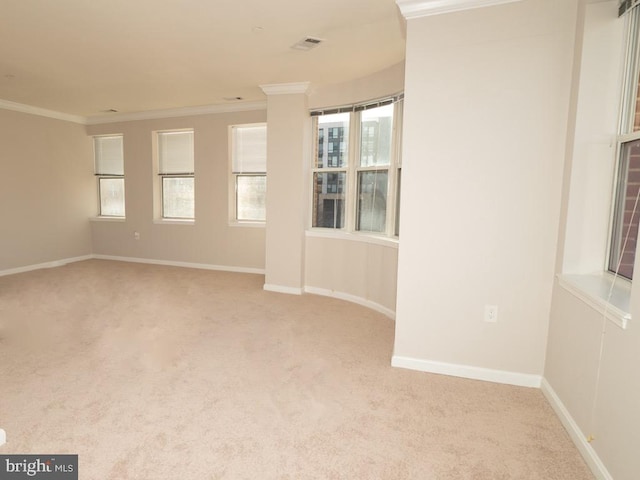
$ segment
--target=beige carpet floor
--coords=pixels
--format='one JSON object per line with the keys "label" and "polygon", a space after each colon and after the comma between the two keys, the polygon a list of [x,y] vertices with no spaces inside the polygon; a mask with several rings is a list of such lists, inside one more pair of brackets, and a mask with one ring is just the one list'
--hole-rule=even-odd
{"label": "beige carpet floor", "polygon": [[581,457],[539,390],[501,385],[391,368],[394,323],[379,313],[343,301],[310,295],[292,296],[262,291],[263,276],[94,260],[0,278],[0,428],[6,429],[8,442],[0,448],[0,454],[78,453],[81,480],[178,479],[592,479]]}

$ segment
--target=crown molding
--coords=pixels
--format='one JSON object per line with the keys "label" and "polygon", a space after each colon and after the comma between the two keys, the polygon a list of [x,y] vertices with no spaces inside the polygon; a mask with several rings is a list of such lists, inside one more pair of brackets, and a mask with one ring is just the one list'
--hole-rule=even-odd
{"label": "crown molding", "polygon": [[260,85],[260,87],[266,95],[300,94],[304,94],[308,92],[310,86],[310,82],[297,82],[295,83],[290,83],[270,84]]}
{"label": "crown molding", "polygon": [[144,111],[140,112],[108,114],[86,117],[50,110],[10,101],[6,100],[0,99],[0,109],[9,110],[66,121],[86,125],[91,125],[104,124],[128,121],[169,118],[208,114],[226,113],[257,110],[266,110],[267,106],[266,101],[239,103],[219,105],[212,105],[192,107],[183,107],[171,109]]}
{"label": "crown molding", "polygon": [[259,101],[257,102],[251,102],[190,107],[182,107],[178,108],[127,113],[118,113],[95,116],[91,116],[86,119],[86,124],[91,125],[104,124],[129,121],[157,119],[199,115],[237,112],[257,110],[265,110],[267,107],[266,101]]}
{"label": "crown molding", "polygon": [[0,99],[0,109],[15,111],[23,113],[51,118],[85,125],[87,119],[81,116],[73,115],[51,110],[41,108],[6,100]]}
{"label": "crown molding", "polygon": [[455,12],[477,8],[486,7],[521,1],[522,0],[396,0],[396,3],[405,19],[409,19]]}

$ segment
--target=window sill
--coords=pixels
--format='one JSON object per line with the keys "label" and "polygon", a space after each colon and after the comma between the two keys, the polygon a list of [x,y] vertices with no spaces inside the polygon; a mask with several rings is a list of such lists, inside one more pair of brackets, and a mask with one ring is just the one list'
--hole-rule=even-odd
{"label": "window sill", "polygon": [[306,237],[319,238],[327,238],[361,242],[379,245],[397,249],[399,244],[399,239],[395,237],[388,237],[380,235],[376,235],[354,232],[348,232],[339,230],[314,228],[315,229],[306,230],[305,235]]}
{"label": "window sill", "polygon": [[93,217],[90,217],[89,221],[96,222],[125,222],[127,218],[123,217],[103,216],[97,216]]}
{"label": "window sill", "polygon": [[195,220],[191,219],[157,219],[152,223],[156,224],[171,225],[195,225]]}
{"label": "window sill", "polygon": [[229,224],[230,227],[239,227],[260,228],[265,228],[266,226],[266,222],[254,221],[256,222],[248,221],[230,221]]}
{"label": "window sill", "polygon": [[580,275],[557,275],[559,285],[597,311],[622,329],[626,329],[628,323],[631,319],[630,306],[631,284],[627,280],[619,278],[615,279],[613,275],[604,274]]}

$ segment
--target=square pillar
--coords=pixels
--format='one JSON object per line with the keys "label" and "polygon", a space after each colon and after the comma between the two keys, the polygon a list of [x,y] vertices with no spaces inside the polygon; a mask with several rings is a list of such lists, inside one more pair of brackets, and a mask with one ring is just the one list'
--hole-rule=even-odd
{"label": "square pillar", "polygon": [[283,293],[302,294],[304,287],[304,253],[306,221],[309,200],[308,194],[311,128],[311,120],[308,109],[307,98],[308,82],[260,86],[267,95],[267,173],[265,282],[264,289]]}

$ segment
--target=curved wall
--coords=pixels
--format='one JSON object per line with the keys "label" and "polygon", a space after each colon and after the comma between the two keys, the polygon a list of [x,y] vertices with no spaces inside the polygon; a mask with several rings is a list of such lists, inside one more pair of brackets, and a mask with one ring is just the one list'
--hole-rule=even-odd
{"label": "curved wall", "polygon": [[387,96],[400,92],[404,90],[404,62],[400,62],[385,69],[365,77],[354,80],[349,82],[331,85],[313,90],[309,95],[308,104],[311,109],[352,104]]}
{"label": "curved wall", "polygon": [[383,313],[391,318],[395,318],[397,263],[397,242],[390,241],[383,243],[372,243],[348,235],[332,237],[315,236],[313,232],[307,232],[306,245],[306,292],[339,298],[367,306]]}
{"label": "curved wall", "polygon": [[[379,311],[395,319],[398,241],[393,239],[382,239],[356,234],[334,232],[326,233],[310,229],[306,231],[305,252],[305,291],[312,293],[336,297],[364,305]],[[383,97],[402,91],[404,87],[404,63],[402,62],[367,77],[317,90],[309,96],[309,108],[318,108],[350,104]]]}

